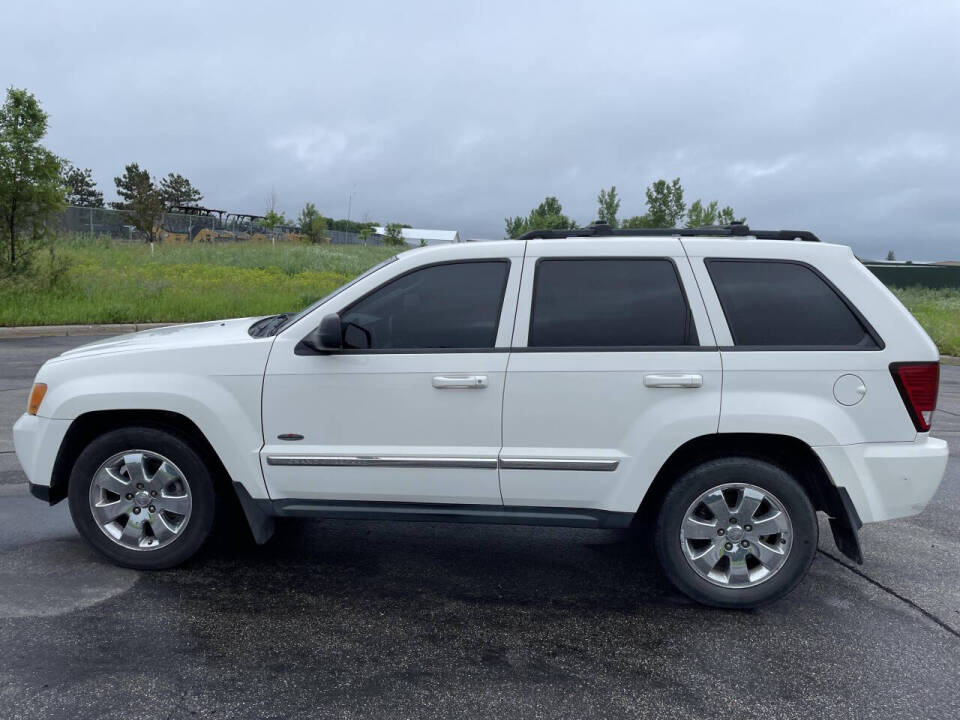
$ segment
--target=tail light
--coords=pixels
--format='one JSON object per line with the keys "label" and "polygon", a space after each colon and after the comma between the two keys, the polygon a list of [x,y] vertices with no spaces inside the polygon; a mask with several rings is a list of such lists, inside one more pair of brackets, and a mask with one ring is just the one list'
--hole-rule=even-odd
{"label": "tail light", "polygon": [[890,364],[890,371],[910,416],[918,432],[929,432],[938,392],[939,380],[939,362],[905,362]]}

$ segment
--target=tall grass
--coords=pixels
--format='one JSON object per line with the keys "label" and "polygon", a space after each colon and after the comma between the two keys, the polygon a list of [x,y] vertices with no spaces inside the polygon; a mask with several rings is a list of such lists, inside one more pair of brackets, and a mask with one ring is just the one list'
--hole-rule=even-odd
{"label": "tall grass", "polygon": [[[0,325],[81,324],[131,322],[179,322],[267,314],[300,309],[397,251],[375,246],[228,243],[156,245],[152,252],[148,244],[118,243],[107,238],[71,237],[58,238],[54,245],[56,256],[38,256],[36,273],[28,277],[0,279]],[[930,334],[942,353],[960,356],[960,290],[935,290],[912,287],[892,289]]]}
{"label": "tall grass", "polygon": [[149,245],[106,242],[96,239],[76,239],[56,243],[56,254],[67,261],[67,270],[54,279],[42,259],[31,277],[0,280],[0,325],[86,324],[91,323],[187,321],[267,314],[298,309],[329,292],[396,251],[379,247],[280,244],[276,246],[238,243],[183,245],[156,245],[152,253]]}
{"label": "tall grass", "polygon": [[942,354],[953,355],[960,355],[960,289],[930,289],[917,287],[890,288],[917,319],[934,341]]}

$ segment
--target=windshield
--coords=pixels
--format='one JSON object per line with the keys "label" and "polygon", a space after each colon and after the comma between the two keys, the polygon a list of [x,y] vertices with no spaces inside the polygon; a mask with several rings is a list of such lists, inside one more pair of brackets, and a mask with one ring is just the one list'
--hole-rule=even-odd
{"label": "windshield", "polygon": [[299,312],[286,318],[274,328],[272,334],[276,334],[286,327],[298,321],[321,305],[355,284],[376,272],[386,266],[397,260],[397,256],[393,256],[372,267],[307,307]]}

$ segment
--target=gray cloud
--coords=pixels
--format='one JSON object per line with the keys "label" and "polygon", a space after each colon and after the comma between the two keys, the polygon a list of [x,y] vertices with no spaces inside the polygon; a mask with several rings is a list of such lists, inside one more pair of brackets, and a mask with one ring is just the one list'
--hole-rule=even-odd
{"label": "gray cloud", "polygon": [[763,3],[673,3],[667,8],[636,2],[388,3],[156,3],[79,4],[36,1],[5,9],[6,38],[0,46],[0,81],[34,90],[51,115],[50,148],[91,169],[103,189],[112,194],[112,178],[130,160],[158,174],[180,171],[198,183],[211,206],[260,213],[272,188],[289,216],[311,200],[327,215],[345,216],[351,191],[353,217],[459,229],[467,236],[500,237],[505,215],[525,213],[547,194],[555,194],[581,223],[593,219],[598,188],[616,184],[624,199],[622,215],[643,212],[643,188],[658,177],[681,177],[690,196],[730,203],[755,226],[808,228],[871,257],[894,249],[899,257],[960,259],[960,4],[938,2]]}

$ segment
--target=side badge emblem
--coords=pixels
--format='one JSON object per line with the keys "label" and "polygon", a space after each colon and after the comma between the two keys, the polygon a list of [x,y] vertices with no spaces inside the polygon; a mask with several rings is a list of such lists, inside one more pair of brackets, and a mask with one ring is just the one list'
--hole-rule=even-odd
{"label": "side badge emblem", "polygon": [[289,441],[296,441],[303,440],[304,436],[300,434],[292,433],[285,433],[277,436],[278,440]]}

